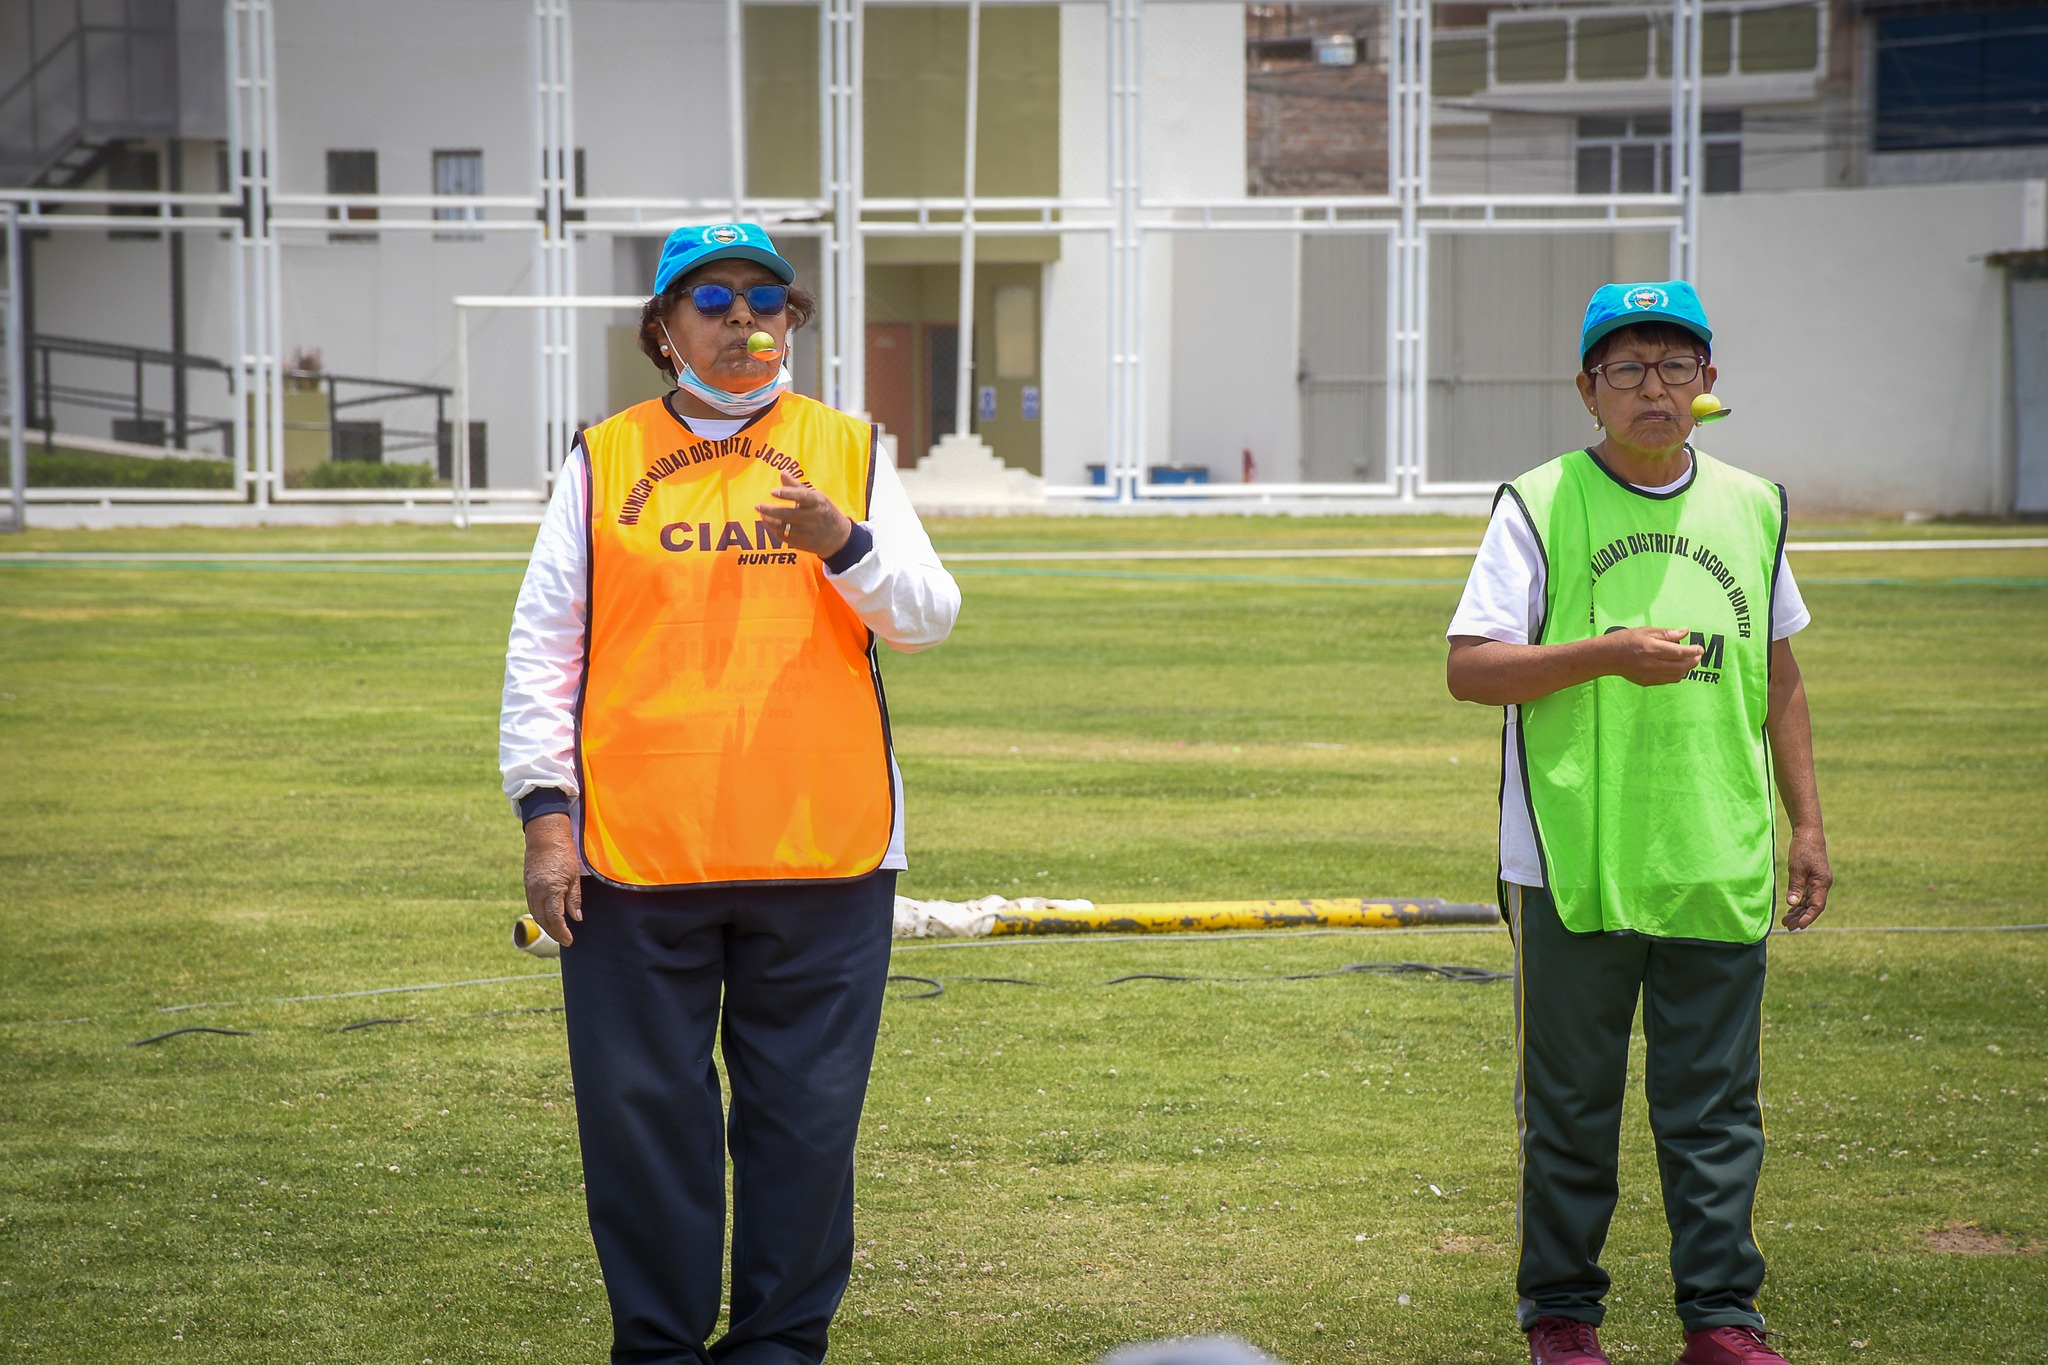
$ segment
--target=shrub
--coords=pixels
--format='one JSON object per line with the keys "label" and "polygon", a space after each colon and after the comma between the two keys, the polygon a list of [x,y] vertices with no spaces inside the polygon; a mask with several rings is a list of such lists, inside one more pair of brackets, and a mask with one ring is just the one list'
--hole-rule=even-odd
{"label": "shrub", "polygon": [[429,465],[381,463],[358,461],[327,461],[316,465],[298,481],[302,487],[321,489],[428,488],[435,483],[433,468]]}
{"label": "shrub", "polygon": [[207,489],[230,489],[234,483],[232,463],[224,459],[150,458],[79,450],[62,447],[47,451],[33,441],[28,447],[28,484],[33,487],[65,488],[86,487],[137,487]]}

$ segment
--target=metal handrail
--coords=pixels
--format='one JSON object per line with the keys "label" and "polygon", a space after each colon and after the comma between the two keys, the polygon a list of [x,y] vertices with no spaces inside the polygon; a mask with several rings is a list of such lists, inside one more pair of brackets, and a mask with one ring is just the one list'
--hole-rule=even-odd
{"label": "metal handrail", "polygon": [[[58,404],[130,415],[139,420],[176,418],[175,411],[150,405],[145,398],[143,371],[146,366],[214,372],[232,377],[232,367],[214,357],[94,339],[33,334],[25,347],[30,364],[26,426],[40,429],[46,449],[55,442],[54,407]],[[385,430],[386,449],[405,450],[437,446],[453,387],[323,371],[285,370],[286,380],[319,384],[327,390],[329,420],[316,426],[330,433],[330,445],[335,443],[336,418],[343,410],[388,402],[431,399],[435,405],[435,430],[391,427]],[[127,390],[53,381],[48,358],[54,355],[73,355],[132,366],[134,382]],[[235,424],[232,418],[187,418],[186,432],[229,432]],[[340,386],[367,388],[370,392],[343,398]]]}
{"label": "metal handrail", "polygon": [[[46,450],[52,446],[55,433],[54,406],[59,403],[103,411],[128,413],[138,420],[161,418],[176,422],[182,420],[179,410],[150,407],[145,398],[144,367],[153,366],[171,369],[175,374],[195,369],[226,375],[230,397],[235,388],[231,367],[209,356],[90,339],[31,333],[24,345],[25,379],[24,426],[41,429]],[[50,360],[53,355],[73,355],[131,366],[133,384],[126,390],[53,382]],[[229,418],[194,418],[184,415],[181,430],[174,438],[181,443],[194,431],[228,431],[233,425]]]}
{"label": "metal handrail", "polygon": [[106,358],[224,372],[230,372],[230,366],[209,356],[90,339],[59,336],[36,332],[29,337],[29,348]]}

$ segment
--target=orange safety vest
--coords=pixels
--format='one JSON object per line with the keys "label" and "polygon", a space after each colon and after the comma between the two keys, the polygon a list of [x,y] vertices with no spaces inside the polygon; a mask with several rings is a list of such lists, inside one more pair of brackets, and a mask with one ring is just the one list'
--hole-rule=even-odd
{"label": "orange safety vest", "polygon": [[871,633],[827,581],[819,557],[789,549],[754,509],[771,498],[784,472],[821,491],[857,522],[868,517],[875,447],[874,427],[805,397],[788,393],[731,438],[717,442],[694,435],[658,399],[641,403],[583,432],[589,475],[589,606],[584,677],[577,707],[581,851],[593,874],[619,886],[653,889],[744,882],[810,882],[857,878],[876,870],[888,850],[895,816],[887,715]]}

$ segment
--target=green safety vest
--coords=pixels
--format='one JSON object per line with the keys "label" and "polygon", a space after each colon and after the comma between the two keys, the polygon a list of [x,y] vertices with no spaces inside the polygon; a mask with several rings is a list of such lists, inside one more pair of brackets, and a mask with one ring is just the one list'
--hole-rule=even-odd
{"label": "green safety vest", "polygon": [[1704,651],[1698,667],[1681,682],[1647,688],[1611,675],[1521,705],[1518,761],[1548,888],[1566,928],[1737,943],[1755,943],[1768,933],[1775,901],[1774,803],[1765,723],[1768,706],[1773,595],[1787,520],[1783,488],[1694,452],[1692,478],[1674,493],[1648,494],[1631,487],[1584,450],[1561,456],[1501,488],[1525,510],[1545,563],[1545,605],[1530,641],[1556,645],[1631,627],[1683,628]]}

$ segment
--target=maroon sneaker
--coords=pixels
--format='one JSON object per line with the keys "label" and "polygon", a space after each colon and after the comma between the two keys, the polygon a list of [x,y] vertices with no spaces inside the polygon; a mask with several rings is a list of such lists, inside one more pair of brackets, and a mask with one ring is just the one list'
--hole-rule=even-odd
{"label": "maroon sneaker", "polygon": [[1730,1325],[1686,1333],[1686,1345],[1676,1365],[1790,1365],[1786,1359],[1767,1344],[1765,1331],[1754,1327]]}
{"label": "maroon sneaker", "polygon": [[1596,1329],[1592,1324],[1554,1316],[1541,1316],[1527,1333],[1532,1365],[1612,1365],[1610,1357],[1600,1348]]}

